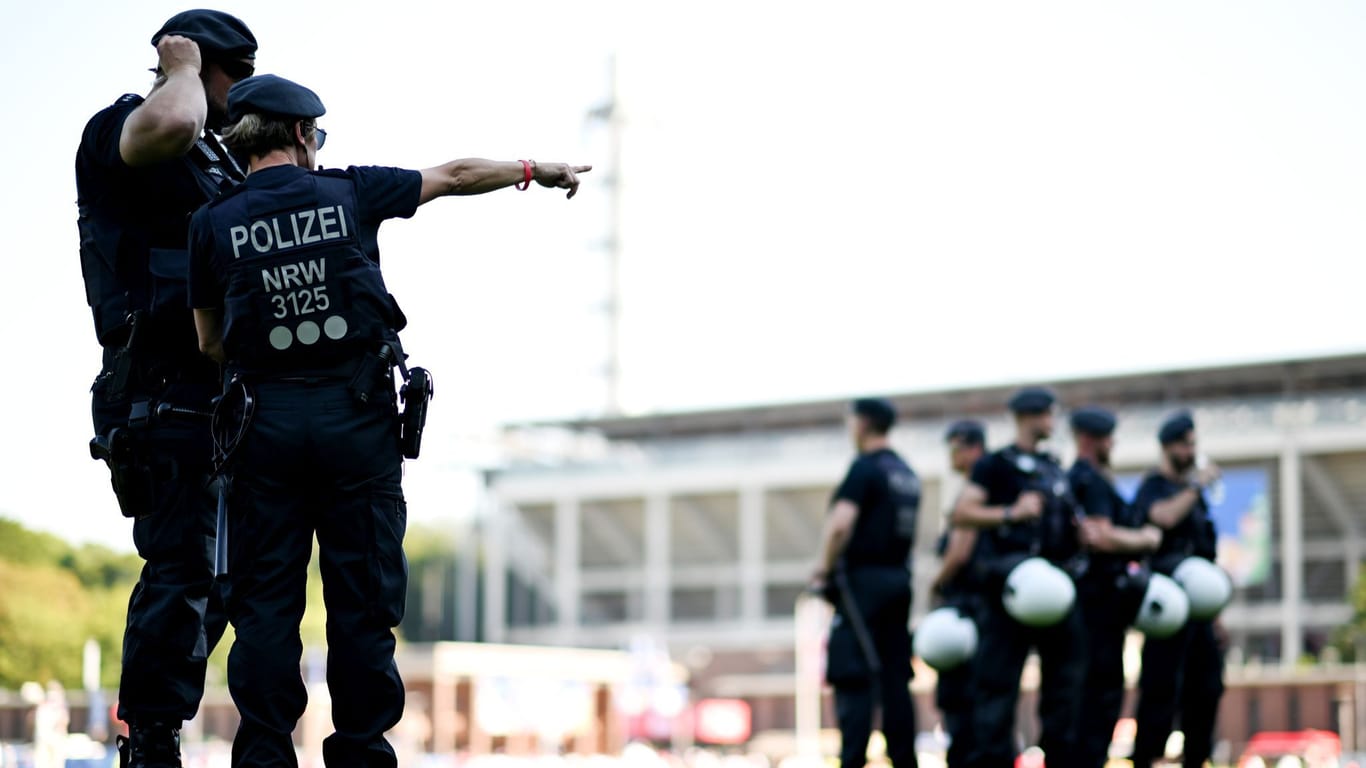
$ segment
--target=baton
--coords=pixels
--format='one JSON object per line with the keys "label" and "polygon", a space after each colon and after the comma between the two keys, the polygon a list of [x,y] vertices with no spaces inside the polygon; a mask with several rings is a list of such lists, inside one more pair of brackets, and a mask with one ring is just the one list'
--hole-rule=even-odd
{"label": "baton", "polygon": [[216,579],[224,579],[228,574],[228,517],[227,510],[228,488],[228,481],[226,476],[221,476],[218,483],[214,571]]}

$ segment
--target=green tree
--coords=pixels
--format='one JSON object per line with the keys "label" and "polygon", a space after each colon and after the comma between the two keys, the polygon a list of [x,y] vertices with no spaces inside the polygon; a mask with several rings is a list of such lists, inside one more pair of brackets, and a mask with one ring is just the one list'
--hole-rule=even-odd
{"label": "green tree", "polygon": [[101,683],[106,686],[117,685],[127,602],[142,562],[134,553],[119,553],[103,546],[86,544],[75,548],[54,535],[27,530],[16,521],[0,518],[0,621],[0,687],[14,688],[26,681],[56,679],[69,687],[81,684],[82,649],[87,638],[95,638],[102,650]]}
{"label": "green tree", "polygon": [[45,682],[53,678],[68,687],[79,686],[81,678],[82,649],[88,634],[91,600],[73,573],[51,566],[14,563],[0,560],[0,584],[6,585],[0,603],[0,686],[14,688],[29,680]]}
{"label": "green tree", "polygon": [[1336,631],[1333,644],[1339,649],[1343,661],[1365,661],[1358,652],[1366,649],[1366,564],[1362,564],[1359,569],[1355,587],[1349,598],[1353,611],[1353,615],[1349,622]]}

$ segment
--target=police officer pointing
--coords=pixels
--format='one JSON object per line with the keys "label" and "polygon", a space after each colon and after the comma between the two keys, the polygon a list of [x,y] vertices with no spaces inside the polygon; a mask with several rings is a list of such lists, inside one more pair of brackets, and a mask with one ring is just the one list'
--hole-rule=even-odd
{"label": "police officer pointing", "polygon": [[[1184,736],[1183,765],[1189,768],[1201,767],[1210,756],[1217,709],[1223,690],[1223,650],[1215,622],[1192,617],[1176,634],[1167,638],[1146,638],[1143,648],[1133,761],[1136,768],[1147,768],[1163,755],[1174,721],[1179,719]],[[1161,467],[1145,477],[1135,496],[1134,509],[1138,519],[1162,528],[1166,534],[1151,561],[1153,571],[1172,576],[1181,562],[1190,556],[1213,562],[1216,554],[1216,535],[1204,489],[1218,478],[1217,467],[1196,468],[1195,424],[1190,414],[1182,411],[1165,420],[1158,433],[1163,455]]]}
{"label": "police officer pointing", "polygon": [[828,646],[827,681],[833,686],[841,741],[841,765],[850,768],[863,767],[877,709],[881,711],[888,756],[897,768],[918,765],[914,747],[915,721],[909,689],[911,650],[909,615],[912,596],[909,561],[921,497],[919,478],[889,445],[888,434],[897,417],[893,405],[884,399],[855,400],[848,426],[858,454],[833,496],[811,585],[831,597],[835,610]]}
{"label": "police officer pointing", "polygon": [[[233,765],[294,765],[292,732],[305,707],[306,693],[300,675],[299,623],[305,608],[306,568],[316,533],[327,609],[328,678],[335,730],[322,744],[328,765],[395,766],[396,758],[383,734],[400,721],[405,690],[393,660],[396,627],[404,611],[407,573],[402,545],[407,514],[400,484],[402,455],[416,455],[409,445],[401,449],[391,365],[404,361],[395,336],[405,323],[380,274],[377,229],[385,219],[411,216],[419,206],[442,195],[485,193],[530,181],[575,192],[585,166],[461,160],[421,171],[374,167],[311,171],[326,135],[315,123],[325,110],[317,94],[288,80],[268,75],[245,79],[229,93],[228,145],[251,161],[246,183],[195,213],[191,223],[190,297],[203,351],[224,361],[235,382],[224,397],[255,404],[236,453],[230,502],[230,615],[237,633],[229,662],[229,687],[243,719],[233,745]],[[410,398],[404,408],[422,407]]]}
{"label": "police officer pointing", "polygon": [[178,766],[180,723],[196,714],[203,691],[206,659],[226,625],[212,583],[214,501],[207,488],[211,452],[207,421],[171,422],[156,416],[160,404],[203,410],[221,387],[217,366],[198,354],[193,322],[185,300],[186,244],[188,215],[244,176],[212,134],[224,120],[229,85],[253,72],[256,39],[239,19],[219,11],[191,10],[172,16],[151,39],[159,54],[154,85],[146,98],[129,93],[91,117],[84,130],[75,161],[82,271],[97,338],[103,349],[103,367],[92,388],[93,456],[106,460],[121,511],[133,519],[133,542],[145,563],[128,605],[117,716],[129,724],[129,739],[119,743],[122,765]]}
{"label": "police officer pointing", "polygon": [[[936,703],[942,713],[945,730],[950,740],[946,758],[948,768],[966,767],[972,743],[973,664],[969,661],[959,666],[939,673],[936,690]],[[976,616],[981,599],[968,570],[977,537],[976,528],[952,525],[951,520],[942,542],[943,562],[931,588],[947,605],[958,609],[959,613],[969,619]],[[974,420],[962,420],[950,425],[945,437],[949,450],[950,467],[955,473],[966,477],[985,453],[985,428]]]}
{"label": "police officer pointing", "polygon": [[1072,493],[1083,514],[1082,538],[1090,552],[1086,574],[1078,582],[1078,598],[1088,641],[1088,665],[1080,722],[1077,765],[1087,768],[1101,768],[1107,762],[1109,745],[1122,707],[1124,692],[1123,651],[1125,637],[1133,612],[1126,612],[1117,585],[1125,575],[1130,561],[1156,549],[1161,541],[1161,530],[1152,525],[1140,525],[1114,486],[1110,462],[1116,419],[1112,412],[1096,406],[1074,410],[1070,420],[1078,455],[1068,474]]}
{"label": "police officer pointing", "polygon": [[1015,443],[982,458],[972,469],[971,478],[954,509],[954,524],[979,528],[972,560],[973,573],[985,595],[979,617],[979,643],[974,665],[974,744],[970,765],[985,768],[1010,768],[1017,755],[1013,726],[1022,672],[1030,647],[1037,648],[1043,666],[1039,694],[1042,731],[1040,743],[1051,767],[1075,765],[1079,704],[1085,673],[1085,645],[1079,611],[1068,609],[1056,623],[1044,628],[1027,626],[1008,614],[1001,595],[1008,576],[1015,567],[1031,557],[1041,557],[1058,566],[1074,568],[1080,548],[1064,472],[1056,460],[1038,446],[1052,434],[1054,395],[1045,388],[1027,387],[1017,392],[1008,403],[1017,423]]}

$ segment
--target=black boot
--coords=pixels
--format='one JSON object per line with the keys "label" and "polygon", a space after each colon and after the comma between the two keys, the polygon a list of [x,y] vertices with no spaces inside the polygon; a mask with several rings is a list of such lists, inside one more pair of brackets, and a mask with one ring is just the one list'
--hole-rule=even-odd
{"label": "black boot", "polygon": [[119,768],[182,768],[178,725],[174,726],[160,723],[148,724],[130,724],[130,734],[128,738],[118,737],[116,741],[119,753]]}

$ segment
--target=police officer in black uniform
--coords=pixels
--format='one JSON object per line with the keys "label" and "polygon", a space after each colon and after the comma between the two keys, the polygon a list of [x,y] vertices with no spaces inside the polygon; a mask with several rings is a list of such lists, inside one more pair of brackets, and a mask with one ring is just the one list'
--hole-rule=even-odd
{"label": "police officer in black uniform", "polygon": [[[969,574],[968,568],[976,540],[976,528],[953,525],[950,519],[950,526],[941,539],[939,548],[943,561],[931,589],[944,604],[956,608],[964,617],[975,618],[981,599]],[[936,692],[936,704],[941,711],[945,730],[950,740],[946,758],[947,768],[965,768],[972,745],[972,662],[968,661],[955,668],[938,673]],[[960,420],[950,426],[945,435],[951,470],[965,479],[985,453],[985,427],[975,420]]]}
{"label": "police officer in black uniform", "polygon": [[404,361],[395,336],[405,323],[380,274],[377,232],[382,221],[412,215],[419,206],[442,195],[483,193],[532,182],[575,192],[585,166],[461,160],[421,171],[374,167],[311,171],[326,134],[315,124],[325,109],[315,93],[288,80],[268,75],[243,80],[230,90],[228,146],[250,160],[247,182],[195,213],[190,226],[190,295],[202,349],[225,363],[232,380],[223,403],[252,401],[255,411],[235,452],[230,500],[229,611],[237,636],[229,661],[229,687],[243,719],[233,745],[233,765],[294,765],[292,732],[306,705],[306,692],[298,671],[302,652],[298,629],[305,607],[306,568],[316,533],[327,609],[328,678],[335,730],[322,744],[328,765],[395,766],[395,754],[383,735],[400,721],[405,692],[394,662],[394,634],[403,614],[407,575],[403,548],[407,512],[400,485],[402,455],[415,456],[412,446],[401,447],[391,366]]}
{"label": "police officer in black uniform", "polygon": [[1085,623],[1088,646],[1088,666],[1081,710],[1077,765],[1087,768],[1102,768],[1108,760],[1108,750],[1122,706],[1124,693],[1123,649],[1127,629],[1133,618],[1133,602],[1120,593],[1125,590],[1131,562],[1158,548],[1162,532],[1154,525],[1140,525],[1114,486],[1110,462],[1116,419],[1113,413],[1097,406],[1074,410],[1070,420],[1078,456],[1067,474],[1073,496],[1085,516],[1081,522],[1082,539],[1090,552],[1087,570],[1078,583],[1078,603]]}
{"label": "police officer in black uniform", "polygon": [[[1218,704],[1223,692],[1223,643],[1217,621],[1191,619],[1174,635],[1165,639],[1146,638],[1142,655],[1133,760],[1135,767],[1147,768],[1163,755],[1173,724],[1179,720],[1184,739],[1183,765],[1189,768],[1201,767],[1210,756]],[[1216,535],[1204,489],[1219,477],[1215,466],[1196,467],[1195,423],[1188,412],[1178,412],[1162,423],[1158,435],[1163,455],[1161,467],[1146,476],[1135,495],[1134,509],[1138,519],[1164,529],[1163,542],[1151,559],[1152,570],[1170,576],[1180,562],[1191,555],[1213,561],[1216,555]]]}
{"label": "police officer in black uniform", "polygon": [[133,543],[145,563],[128,605],[117,715],[129,724],[129,740],[119,742],[123,765],[179,765],[179,727],[196,713],[203,691],[206,658],[223,632],[225,621],[212,582],[214,505],[208,482],[211,453],[207,422],[157,419],[158,405],[203,410],[221,387],[217,366],[199,355],[185,287],[187,225],[190,213],[244,176],[213,136],[225,116],[228,87],[253,71],[256,40],[241,20],[214,10],[193,10],[174,15],[151,39],[159,54],[154,85],[147,98],[129,93],[91,117],[84,130],[75,161],[82,273],[104,362],[93,387],[94,456],[107,460],[121,512],[133,520]]}
{"label": "police officer in black uniform", "polygon": [[897,768],[917,765],[914,743],[916,727],[909,687],[912,674],[909,618],[911,599],[910,558],[921,495],[919,478],[890,446],[888,434],[896,419],[895,408],[887,400],[870,398],[854,401],[848,426],[858,454],[833,496],[811,585],[829,596],[836,607],[828,645],[827,680],[833,687],[841,740],[841,765],[850,768],[863,767],[877,709],[881,711],[881,730],[886,739],[888,757]]}
{"label": "police officer in black uniform", "polygon": [[954,509],[954,524],[979,528],[971,569],[985,597],[978,617],[979,643],[974,666],[974,742],[970,765],[985,768],[1011,768],[1017,753],[1013,727],[1021,675],[1030,647],[1036,648],[1042,661],[1042,680],[1039,691],[1042,734],[1040,742],[1051,768],[1074,765],[1081,693],[1085,675],[1085,641],[1079,612],[1074,607],[1058,625],[1036,630],[1016,622],[1004,609],[1000,591],[1011,568],[1031,556],[1040,556],[1074,574],[1079,570],[1080,543],[1065,474],[1056,459],[1038,446],[1052,434],[1054,395],[1046,388],[1026,387],[1013,396],[1008,404],[1015,417],[1017,434],[1014,444],[984,457],[972,468],[971,479]]}

